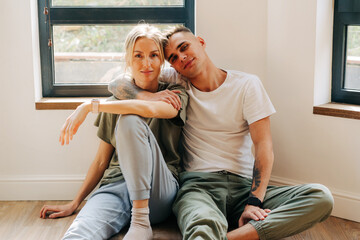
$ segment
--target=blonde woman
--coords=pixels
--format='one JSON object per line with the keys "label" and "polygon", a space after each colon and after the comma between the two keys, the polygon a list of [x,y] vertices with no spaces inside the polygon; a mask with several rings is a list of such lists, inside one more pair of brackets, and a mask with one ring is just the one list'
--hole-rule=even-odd
{"label": "blonde woman", "polygon": [[[45,218],[50,213],[49,218],[65,217],[72,214],[84,199],[95,187],[99,181],[101,185],[88,200],[66,233],[63,239],[107,239],[118,232],[131,221],[130,227],[124,239],[129,240],[152,239],[152,230],[150,224],[164,221],[171,213],[172,204],[178,189],[178,176],[180,156],[177,151],[181,130],[186,118],[186,107],[188,98],[182,86],[161,82],[163,78],[169,79],[178,76],[172,71],[160,71],[164,62],[163,45],[166,41],[158,29],[149,25],[143,24],[135,27],[128,35],[125,43],[127,68],[130,69],[131,77],[137,87],[152,92],[159,92],[167,100],[159,101],[127,100],[115,101],[87,102],[79,106],[67,119],[61,131],[60,140],[61,144],[68,144],[89,112],[100,112],[95,124],[99,127],[98,136],[101,140],[97,154],[88,172],[86,179],[74,200],[66,205],[45,206],[41,209],[40,217]],[[113,96],[111,100],[116,100]]]}

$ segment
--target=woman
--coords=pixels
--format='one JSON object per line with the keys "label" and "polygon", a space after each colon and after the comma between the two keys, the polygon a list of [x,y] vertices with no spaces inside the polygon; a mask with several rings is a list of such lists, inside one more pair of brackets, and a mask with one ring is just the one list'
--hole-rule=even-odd
{"label": "woman", "polygon": [[177,173],[180,169],[179,164],[180,159],[177,149],[182,126],[185,122],[186,106],[188,98],[182,86],[161,82],[159,78],[170,78],[178,75],[164,71],[160,77],[161,68],[164,62],[163,45],[166,41],[157,28],[143,24],[135,27],[128,35],[125,43],[126,51],[126,63],[131,72],[131,76],[135,84],[142,89],[153,92],[166,91],[172,91],[180,96],[181,108],[177,109],[170,104],[163,101],[155,101],[129,100],[100,102],[94,101],[82,104],[68,117],[62,129],[59,142],[68,144],[90,111],[95,112],[103,112],[98,117],[95,123],[99,128],[98,135],[101,140],[97,154],[89,170],[84,183],[74,200],[67,205],[55,206],[45,206],[41,209],[40,217],[45,218],[48,212],[53,212],[48,218],[61,217],[71,215],[77,208],[83,200],[95,187],[101,178],[100,187],[89,199],[65,234],[64,239],[107,239],[118,232],[131,221],[130,227],[124,239],[152,239],[152,233],[150,222],[155,223],[163,221],[170,215],[172,204],[178,190]]}

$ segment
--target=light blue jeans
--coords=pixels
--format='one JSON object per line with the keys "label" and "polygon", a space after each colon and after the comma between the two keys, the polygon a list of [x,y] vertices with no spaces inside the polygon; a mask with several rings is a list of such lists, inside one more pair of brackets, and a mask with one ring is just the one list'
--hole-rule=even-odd
{"label": "light blue jeans", "polygon": [[116,151],[118,151],[119,163],[125,179],[117,182],[101,186],[89,199],[65,234],[63,239],[109,239],[112,235],[116,234],[125,226],[130,223],[132,205],[131,200],[139,200],[149,198],[150,218],[151,223],[157,223],[163,221],[171,214],[172,205],[179,187],[178,183],[167,166],[157,142],[149,127],[142,118],[135,115],[124,115],[119,117],[117,124],[115,133],[116,141]]}

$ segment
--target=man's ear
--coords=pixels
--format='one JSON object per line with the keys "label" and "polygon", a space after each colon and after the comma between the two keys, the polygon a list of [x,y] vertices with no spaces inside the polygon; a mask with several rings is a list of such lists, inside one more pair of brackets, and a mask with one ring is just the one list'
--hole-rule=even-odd
{"label": "man's ear", "polygon": [[197,37],[197,38],[200,43],[203,47],[206,47],[206,44],[204,39],[198,36]]}

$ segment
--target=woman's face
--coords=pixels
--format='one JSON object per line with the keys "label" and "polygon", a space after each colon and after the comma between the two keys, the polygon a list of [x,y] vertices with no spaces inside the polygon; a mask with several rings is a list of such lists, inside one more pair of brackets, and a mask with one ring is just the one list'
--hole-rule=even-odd
{"label": "woman's face", "polygon": [[155,81],[157,82],[159,74],[160,74],[161,66],[160,50],[152,39],[146,38],[139,38],[135,43],[132,57],[131,62],[132,75],[135,80],[136,84],[144,85],[151,83]]}

